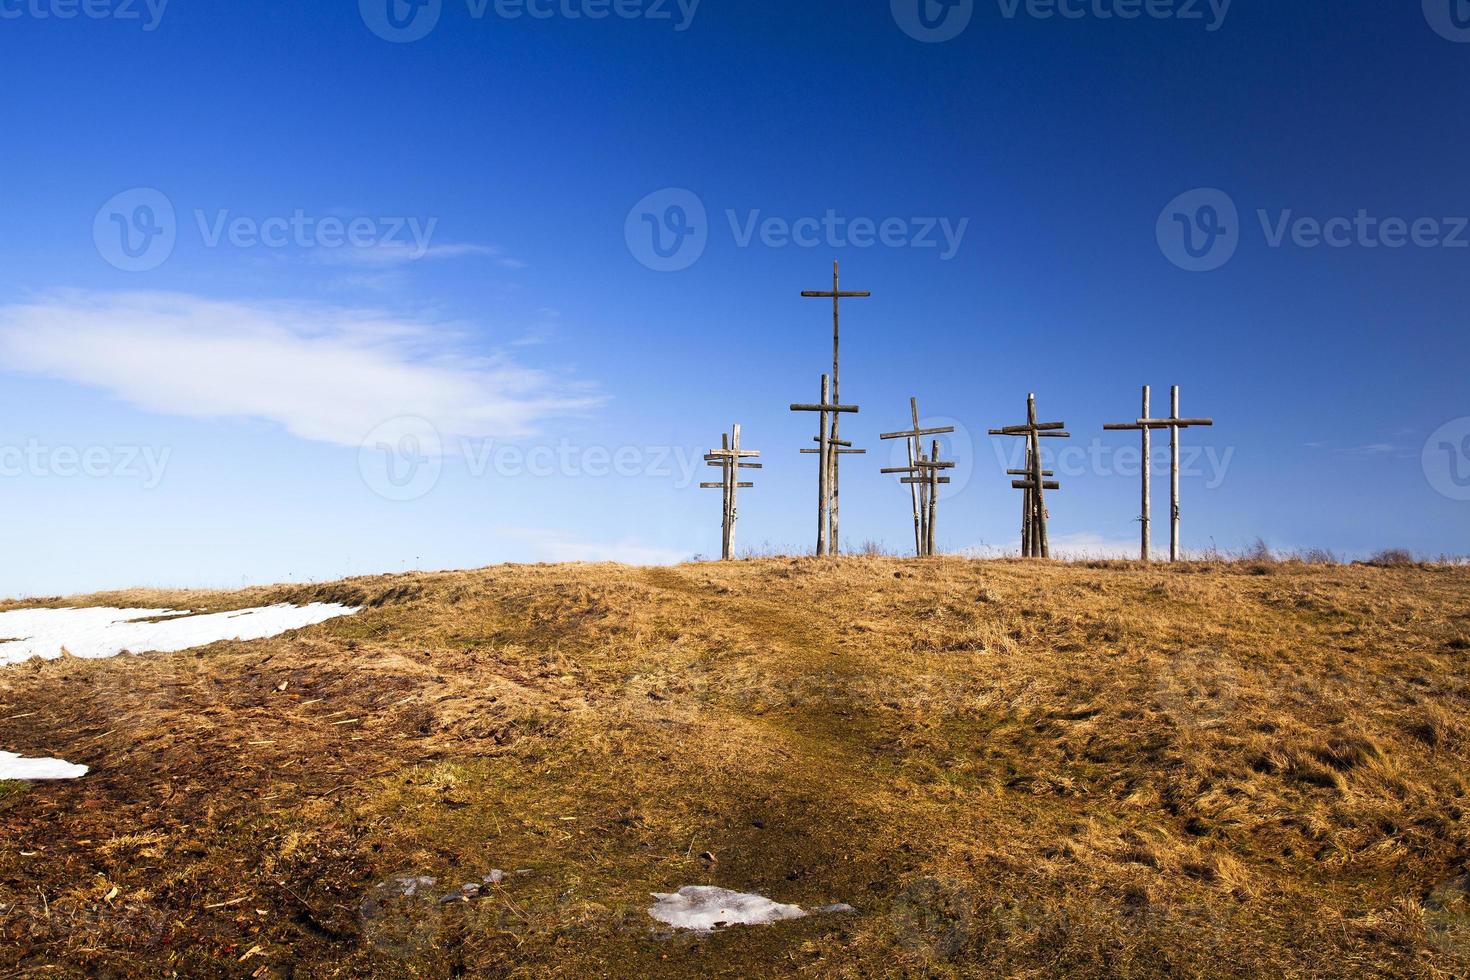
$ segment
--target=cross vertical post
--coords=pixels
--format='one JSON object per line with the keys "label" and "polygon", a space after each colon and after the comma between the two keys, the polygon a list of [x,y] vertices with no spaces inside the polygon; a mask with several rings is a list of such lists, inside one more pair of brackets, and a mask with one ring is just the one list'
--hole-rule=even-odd
{"label": "cross vertical post", "polygon": [[[831,378],[831,400],[837,403],[840,399],[840,300],[846,298],[870,298],[872,293],[867,291],[842,291],[840,287],[839,262],[833,261],[833,283],[831,291],[804,291],[800,294],[806,298],[831,298],[833,305],[833,364]],[[840,453],[833,456],[829,463],[831,488],[829,522],[829,533],[834,554],[840,551],[839,528],[839,471],[838,458]],[[840,413],[833,413],[830,420],[830,440],[835,443],[840,439],[839,424]]]}
{"label": "cross vertical post", "polygon": [[830,376],[823,374],[821,381],[821,401],[817,404],[791,404],[790,411],[815,412],[819,414],[818,450],[801,450],[802,454],[813,453],[819,455],[819,469],[818,528],[816,552],[818,557],[837,553],[835,542],[830,536],[833,532],[830,520],[830,510],[835,494],[835,468],[838,457],[843,454],[860,454],[866,451],[843,447],[851,446],[834,438],[835,422],[829,424],[829,420],[841,414],[857,414],[859,407],[836,404],[832,395]]}

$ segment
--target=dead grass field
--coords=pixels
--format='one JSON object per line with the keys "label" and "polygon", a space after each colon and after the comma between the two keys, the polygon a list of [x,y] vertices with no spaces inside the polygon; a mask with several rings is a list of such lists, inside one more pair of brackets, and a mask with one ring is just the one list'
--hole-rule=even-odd
{"label": "dead grass field", "polygon": [[[1245,563],[1159,566],[853,558],[830,562],[782,559],[661,569],[567,565],[386,577],[229,593],[127,593],[56,602],[223,610],[277,601],[337,600],[366,605],[362,613],[276,638],[169,655],[29,664],[0,669],[0,748],[91,765],[83,781],[0,787],[0,974],[7,976],[847,976],[1266,976],[1470,976],[1470,570]],[[710,883],[809,907],[846,901],[857,911],[707,935],[657,935],[648,893]],[[477,902],[438,905],[436,896],[498,868],[508,879]],[[432,896],[393,899],[375,885],[400,874],[437,877]]]}

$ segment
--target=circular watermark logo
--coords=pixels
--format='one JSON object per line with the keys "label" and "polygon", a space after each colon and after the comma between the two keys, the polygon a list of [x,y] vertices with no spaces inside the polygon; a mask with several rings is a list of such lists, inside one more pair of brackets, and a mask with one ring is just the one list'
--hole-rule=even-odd
{"label": "circular watermark logo", "polygon": [[625,223],[625,240],[630,253],[647,268],[661,272],[676,272],[689,268],[701,258],[708,244],[709,232],[707,213],[702,200],[692,191],[680,188],[666,188],[646,196],[631,209]]}
{"label": "circular watermark logo", "polygon": [[898,26],[911,38],[924,43],[940,43],[952,40],[965,31],[971,22],[974,12],[974,0],[891,0],[891,12]]}
{"label": "circular watermark logo", "polygon": [[1462,417],[1447,423],[1434,432],[1425,443],[1422,455],[1423,471],[1431,487],[1442,496],[1457,501],[1470,501],[1470,417]]}
{"label": "circular watermark logo", "polygon": [[408,43],[421,40],[434,30],[441,17],[443,0],[359,0],[360,15],[365,24],[375,35],[391,43]]}
{"label": "circular watermark logo", "polygon": [[1212,188],[1201,188],[1179,195],[1162,210],[1156,226],[1156,235],[1160,250],[1169,261],[1181,269],[1192,272],[1206,272],[1219,269],[1232,259],[1240,243],[1241,231],[1238,210],[1230,196],[1223,191]]}
{"label": "circular watermark logo", "polygon": [[376,427],[362,442],[359,452],[359,469],[365,484],[377,495],[391,501],[405,502],[422,498],[434,489],[443,470],[442,443],[438,432],[432,423],[420,417],[403,417],[387,421]]}
{"label": "circular watermark logo", "polygon": [[135,188],[115,195],[98,210],[94,220],[93,235],[95,247],[102,258],[117,269],[128,272],[144,272],[158,268],[170,257],[177,241],[177,222],[174,208],[168,196],[153,188]]}
{"label": "circular watermark logo", "polygon": [[[963,493],[974,475],[974,442],[968,428],[957,419],[946,417],[928,417],[921,420],[919,428],[925,430],[953,428],[954,432],[924,436],[920,438],[922,452],[927,459],[932,455],[934,440],[940,441],[940,461],[955,461],[956,467],[941,470],[939,475],[951,482],[940,486],[940,499],[949,499]],[[898,469],[910,466],[909,453],[910,439],[896,439],[889,442],[888,468]],[[906,491],[909,485],[903,485]]]}
{"label": "circular watermark logo", "polygon": [[1462,43],[1470,43],[1470,0],[1423,0],[1423,8],[1426,19],[1433,30],[1441,36],[1453,42]]}

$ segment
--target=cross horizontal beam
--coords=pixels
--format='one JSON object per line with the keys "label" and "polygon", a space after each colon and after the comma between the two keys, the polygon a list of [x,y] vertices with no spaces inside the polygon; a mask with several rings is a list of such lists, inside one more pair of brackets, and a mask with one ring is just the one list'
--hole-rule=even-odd
{"label": "cross horizontal beam", "polygon": [[[735,464],[739,469],[763,469],[763,464],[759,463],[740,462]],[[706,457],[707,465],[714,467],[724,467],[730,465],[730,462],[723,460],[711,460]]]}
{"label": "cross horizontal beam", "polygon": [[[723,482],[705,482],[700,484],[700,488],[705,489],[725,489],[727,485]],[[739,488],[754,488],[755,484],[742,482],[734,485]]]}
{"label": "cross horizontal beam", "polygon": [[1208,427],[1214,425],[1213,419],[1139,419],[1135,425],[1140,428],[1144,427],[1161,429],[1168,428]]}
{"label": "cross horizontal beam", "polygon": [[722,449],[718,450],[710,450],[706,455],[705,459],[716,458],[756,458],[761,456],[760,451],[737,450],[731,450]]}
{"label": "cross horizontal beam", "polygon": [[[1020,469],[1006,470],[1006,475],[1031,477],[1032,473],[1028,470]],[[1045,478],[1055,476],[1055,472],[1050,470],[1043,470],[1042,474]]]}
{"label": "cross horizontal beam", "polygon": [[1066,426],[1066,422],[1049,422],[1006,427],[988,430],[990,435],[1026,436],[1033,432],[1042,433],[1064,430]]}
{"label": "cross horizontal beam", "polygon": [[917,429],[880,435],[880,440],[890,440],[910,438],[917,438],[927,436],[946,434],[953,434],[956,430],[954,426],[927,429]]}
{"label": "cross horizontal beam", "polygon": [[931,478],[933,477],[905,477],[900,480],[900,484],[919,484],[928,485],[932,483],[947,484],[952,483],[951,478],[947,477]]}
{"label": "cross horizontal beam", "polygon": [[[848,449],[837,448],[828,451],[840,455],[860,455],[868,453],[866,449]],[[821,449],[800,449],[799,454],[820,454]]]}
{"label": "cross horizontal beam", "polygon": [[921,469],[954,469],[958,464],[954,461],[941,461],[919,460],[915,465]]}
{"label": "cross horizontal beam", "polygon": [[[1031,490],[1035,488],[1035,482],[1023,480],[1021,481],[1013,481],[1012,485],[1014,489],[1025,490]],[[1059,491],[1062,485],[1056,481],[1043,481],[1043,489],[1050,491]]]}
{"label": "cross horizontal beam", "polygon": [[869,291],[846,291],[837,290],[833,291],[802,291],[801,296],[805,298],[870,298],[873,294]]}
{"label": "cross horizontal beam", "polygon": [[791,404],[790,411],[823,412],[856,414],[860,411],[859,406],[837,405]]}

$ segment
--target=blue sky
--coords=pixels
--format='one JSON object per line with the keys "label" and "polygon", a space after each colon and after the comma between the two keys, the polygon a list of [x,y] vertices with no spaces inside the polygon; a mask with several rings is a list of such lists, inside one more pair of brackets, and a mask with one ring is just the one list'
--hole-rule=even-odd
{"label": "blue sky", "polygon": [[[5,496],[0,593],[28,595],[134,585],[229,585],[399,570],[583,558],[665,562],[718,551],[718,493],[698,490],[698,455],[737,420],[767,465],[742,500],[740,543],[799,551],[814,538],[814,420],[786,408],[813,399],[830,359],[830,307],[798,292],[828,287],[834,258],[848,287],[875,293],[845,309],[842,397],[864,410],[843,428],[872,454],[844,468],[844,537],[911,545],[907,491],[877,472],[915,394],[926,418],[956,423],[960,472],[938,520],[942,549],[1007,549],[1016,543],[1019,505],[989,427],[1021,422],[1027,392],[1072,432],[1051,534],[1074,550],[1125,551],[1137,535],[1136,437],[1101,430],[1136,415],[1140,386],[1183,386],[1184,415],[1214,415],[1215,429],[1189,431],[1184,503],[1186,547],[1328,547],[1347,557],[1398,546],[1437,554],[1470,548],[1470,438],[1465,82],[1470,78],[1470,4],[1193,2],[922,0],[846,2],[534,0],[390,0],[332,0],[265,6],[198,0],[0,0],[0,69],[11,93],[0,113],[0,493]],[[1156,546],[1167,544],[1159,475]]]}

